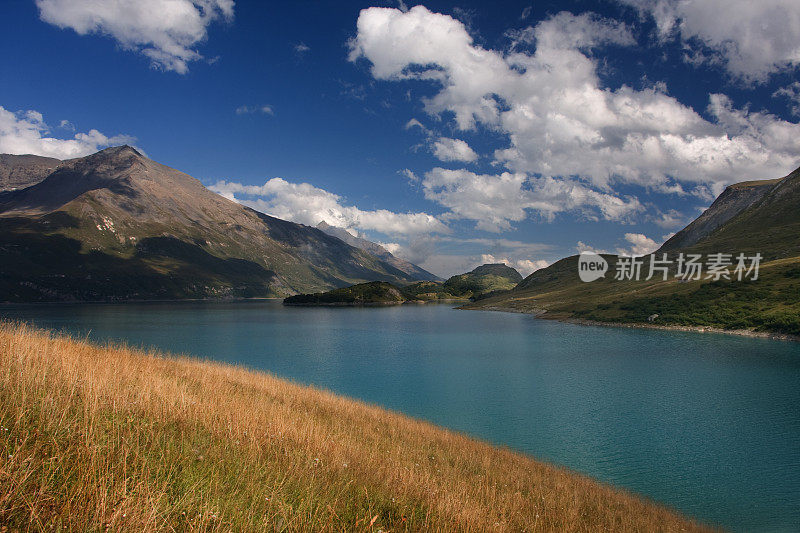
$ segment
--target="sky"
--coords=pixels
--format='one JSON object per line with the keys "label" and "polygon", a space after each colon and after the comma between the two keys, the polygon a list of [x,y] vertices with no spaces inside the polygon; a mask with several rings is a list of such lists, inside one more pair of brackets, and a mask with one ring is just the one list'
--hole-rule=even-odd
{"label": "sky", "polygon": [[583,250],[645,254],[699,215],[727,185],[740,181],[781,177],[800,166],[800,3],[795,0],[746,0],[458,1],[404,2],[190,0],[4,0],[0,9],[0,153],[29,153],[65,159],[84,156],[111,145],[132,144],[153,159],[194,176],[217,193],[274,216],[310,225],[326,222],[385,245],[392,252],[444,277],[490,262],[505,262],[525,274]]}

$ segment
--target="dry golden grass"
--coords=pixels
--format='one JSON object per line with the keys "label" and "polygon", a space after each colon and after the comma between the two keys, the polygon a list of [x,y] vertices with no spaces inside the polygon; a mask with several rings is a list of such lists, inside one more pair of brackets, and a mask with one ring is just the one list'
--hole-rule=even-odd
{"label": "dry golden grass", "polygon": [[388,411],[241,368],[113,346],[96,346],[22,325],[2,323],[0,327],[0,530],[135,531],[687,531],[701,528],[676,514],[634,496],[520,455]]}

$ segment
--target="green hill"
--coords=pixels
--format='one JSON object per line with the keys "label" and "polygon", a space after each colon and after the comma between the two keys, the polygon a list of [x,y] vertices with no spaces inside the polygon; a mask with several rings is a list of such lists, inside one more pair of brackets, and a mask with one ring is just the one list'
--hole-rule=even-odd
{"label": "green hill", "polygon": [[[530,275],[511,291],[479,300],[464,307],[531,312],[550,318],[586,320],[615,323],[627,323],[741,329],[766,332],[800,335],[800,168],[782,179],[732,185],[695,221],[664,244],[655,256],[667,253],[673,260],[681,253],[711,254],[722,253],[753,255],[759,253],[763,256],[757,280],[706,279],[687,281],[676,278],[676,266],[670,269],[668,279],[655,278],[649,281],[621,281],[613,279],[619,258],[613,255],[603,255],[610,265],[606,277],[589,283],[581,282],[578,275],[578,256],[568,257]],[[648,272],[649,258],[644,258],[643,274]]]}
{"label": "green hill", "polygon": [[405,287],[406,292],[424,300],[441,299],[464,299],[477,298],[493,292],[510,290],[523,280],[522,276],[514,269],[504,264],[484,264],[467,273],[452,276],[443,283],[429,282],[418,282]]}
{"label": "green hill", "polygon": [[339,305],[343,306],[364,305],[382,305],[401,304],[409,300],[410,296],[388,282],[369,282],[319,293],[295,295],[284,299],[284,305]]}

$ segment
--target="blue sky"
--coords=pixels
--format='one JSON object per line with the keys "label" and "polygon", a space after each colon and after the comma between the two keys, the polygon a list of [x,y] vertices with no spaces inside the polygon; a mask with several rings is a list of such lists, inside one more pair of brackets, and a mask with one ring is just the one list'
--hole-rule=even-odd
{"label": "blue sky", "polygon": [[674,0],[612,0],[593,2],[427,2],[419,7],[396,2],[267,2],[220,0],[115,0],[99,4],[82,0],[6,0],[0,22],[3,68],[0,77],[0,152],[77,157],[123,141],[141,147],[151,158],[191,174],[219,193],[280,217],[311,225],[325,220],[371,239],[442,276],[464,271],[486,261],[506,261],[524,273],[582,249],[646,253],[697,215],[728,184],[742,180],[780,177],[800,165],[800,8],[795,0],[678,2]]}

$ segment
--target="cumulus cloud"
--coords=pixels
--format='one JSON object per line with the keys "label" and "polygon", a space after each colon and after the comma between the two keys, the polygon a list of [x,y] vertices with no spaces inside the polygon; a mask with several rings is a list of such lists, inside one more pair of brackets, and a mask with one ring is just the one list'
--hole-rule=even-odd
{"label": "cumulus cloud", "polygon": [[440,220],[434,216],[426,213],[397,213],[383,209],[377,210],[362,210],[357,207],[343,205],[341,197],[335,194],[307,183],[292,183],[280,178],[272,178],[263,185],[257,186],[225,181],[220,181],[208,188],[223,196],[278,218],[313,226],[322,221],[334,226],[350,230],[370,230],[390,235],[407,235],[438,233],[449,233],[450,229]]}
{"label": "cumulus cloud", "polygon": [[[363,9],[357,21],[357,35],[351,42],[350,60],[368,59],[373,77],[383,80],[426,80],[438,87],[438,92],[423,101],[427,113],[434,118],[452,117],[460,130],[473,130],[479,125],[507,135],[508,145],[495,151],[495,160],[510,171],[493,177],[475,176],[478,182],[472,186],[450,174],[446,182],[444,174],[435,170],[432,179],[442,191],[428,193],[432,199],[445,202],[455,212],[465,212],[465,203],[453,199],[453,188],[463,200],[468,189],[496,191],[495,199],[510,202],[509,213],[490,223],[498,228],[508,227],[504,221],[522,220],[524,209],[558,212],[568,205],[601,207],[601,216],[611,218],[632,210],[639,202],[618,197],[612,190],[620,184],[634,184],[656,189],[679,184],[695,194],[719,193],[728,184],[739,180],[782,175],[797,166],[800,126],[764,112],[735,108],[725,95],[710,95],[708,110],[711,121],[667,94],[661,85],[639,90],[624,85],[616,89],[603,87],[597,73],[596,50],[606,46],[629,46],[635,42],[626,25],[590,14],[559,13],[516,35],[517,46],[506,52],[478,47],[462,23],[454,18],[417,6],[405,13],[392,8]],[[511,192],[525,190],[529,181],[533,190],[552,194],[541,198],[525,191],[520,201]],[[477,193],[471,211],[480,216],[481,195]],[[554,205],[553,190],[560,191],[566,205]],[[489,197],[490,214],[500,210]]]}
{"label": "cumulus cloud", "polygon": [[670,209],[665,212],[657,211],[656,215],[653,218],[653,222],[657,225],[663,228],[674,228],[684,226],[689,222],[690,222],[684,214],[674,209]]}
{"label": "cumulus cloud", "polygon": [[440,137],[432,142],[432,150],[435,157],[441,161],[447,162],[451,161],[468,162],[472,162],[478,159],[477,153],[463,140],[444,137]]}
{"label": "cumulus cloud", "polygon": [[244,105],[237,108],[234,112],[238,115],[255,114],[259,114],[274,115],[274,111],[272,107],[267,105],[250,106]]}
{"label": "cumulus cloud", "polygon": [[593,252],[599,254],[608,254],[609,252],[604,249],[595,247],[595,246],[585,243],[582,241],[577,241],[575,249],[578,253],[587,252]]}
{"label": "cumulus cloud", "polygon": [[689,60],[701,62],[714,62],[722,64],[734,75],[748,81],[764,81],[770,74],[800,65],[800,4],[795,0],[712,0],[694,1],[664,0],[619,0],[654,18],[662,38],[677,34],[685,43],[690,52]]}
{"label": "cumulus cloud", "polygon": [[194,47],[206,39],[208,26],[218,19],[232,20],[234,13],[234,0],[113,0],[97,1],[75,0],[36,0],[41,19],[62,29],[72,29],[80,35],[95,33],[112,37],[123,48],[141,53],[149,58],[153,67],[182,74],[186,73],[190,62],[204,58]]}
{"label": "cumulus cloud", "polygon": [[617,248],[616,252],[618,255],[633,256],[641,256],[649,254],[653,252],[659,248],[660,244],[642,234],[636,233],[625,233],[624,237],[629,246],[625,247]]}
{"label": "cumulus cloud", "polygon": [[[0,153],[20,154],[30,154],[65,159],[86,156],[106,147],[121,144],[131,144],[135,143],[135,138],[125,135],[108,136],[94,129],[84,133],[77,133],[70,139],[61,139],[52,136],[51,129],[45,122],[42,114],[33,110],[14,112],[9,111],[0,106]],[[72,126],[68,121],[61,121],[60,127],[67,129],[67,125]]]}
{"label": "cumulus cloud", "polygon": [[495,232],[511,229],[511,223],[521,221],[527,218],[529,210],[537,212],[546,219],[551,219],[559,212],[582,208],[586,217],[590,219],[624,220],[631,215],[642,211],[643,207],[637,199],[629,196],[623,197],[596,191],[576,181],[541,177],[535,178],[523,173],[504,172],[497,175],[479,174],[465,170],[442,169],[437,167],[426,173],[422,182],[425,197],[446,207],[450,210],[443,218],[475,220],[478,229]]}

